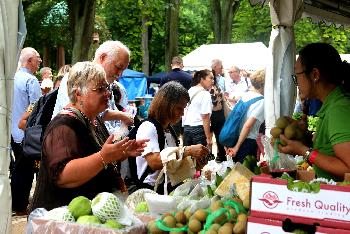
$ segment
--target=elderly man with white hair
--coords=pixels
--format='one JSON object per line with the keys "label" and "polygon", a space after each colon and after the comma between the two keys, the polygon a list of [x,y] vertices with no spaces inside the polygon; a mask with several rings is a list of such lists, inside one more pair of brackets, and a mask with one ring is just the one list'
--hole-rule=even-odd
{"label": "elderly man with white hair", "polygon": [[[101,65],[103,67],[106,74],[107,83],[111,84],[121,76],[123,71],[127,68],[130,60],[130,50],[122,42],[118,41],[106,41],[97,49],[95,53],[94,62]],[[112,97],[109,103],[109,108],[103,114],[103,121],[113,121],[120,120],[129,125],[133,124],[133,121],[128,114],[117,110],[116,105]],[[60,86],[52,118],[56,116],[62,108],[66,106],[69,102],[67,91],[67,86],[68,74],[66,74],[62,80]],[[112,128],[116,127],[116,122],[105,122],[106,126],[110,133],[114,131]],[[122,94],[122,106],[127,105],[126,92],[124,87],[124,95]]]}
{"label": "elderly man with white hair", "polygon": [[24,136],[24,131],[17,127],[21,117],[29,105],[37,101],[41,94],[40,83],[34,75],[37,71],[42,61],[38,52],[34,48],[28,47],[22,49],[19,60],[21,65],[14,77],[13,102],[12,109],[12,119],[11,142],[11,147],[14,153],[15,159],[15,166],[11,174],[12,207],[12,209],[17,215],[26,214],[28,202],[28,200],[34,174],[34,161],[26,157],[23,157],[21,143]]}

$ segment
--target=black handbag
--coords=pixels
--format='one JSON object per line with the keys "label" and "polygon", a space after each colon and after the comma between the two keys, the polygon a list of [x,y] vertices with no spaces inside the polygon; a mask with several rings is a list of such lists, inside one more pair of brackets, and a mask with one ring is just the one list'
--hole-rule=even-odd
{"label": "black handbag", "polygon": [[34,125],[36,126],[26,128],[24,132],[24,137],[22,143],[23,151],[23,155],[31,158],[36,160],[40,160],[41,159],[42,139],[42,131],[43,129],[41,125]]}
{"label": "black handbag", "polygon": [[34,106],[32,111],[27,120],[26,125],[24,132],[24,137],[22,141],[23,156],[31,158],[35,160],[40,160],[41,156],[42,142],[44,133],[47,126],[51,120],[52,115],[56,101],[58,90],[56,89],[40,97],[36,104]]}

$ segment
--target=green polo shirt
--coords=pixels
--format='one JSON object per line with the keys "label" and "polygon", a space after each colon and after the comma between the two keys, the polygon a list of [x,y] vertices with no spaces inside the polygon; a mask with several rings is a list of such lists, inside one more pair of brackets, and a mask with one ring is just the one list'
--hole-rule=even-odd
{"label": "green polo shirt", "polygon": [[[341,88],[336,88],[327,96],[321,108],[317,114],[319,121],[316,130],[316,136],[313,145],[315,149],[319,150],[319,152],[330,156],[334,156],[333,146],[337,144],[350,141],[350,98],[344,95],[340,89]],[[314,165],[315,172],[318,177],[322,177],[338,181],[340,179]],[[350,151],[349,156],[350,158]]]}

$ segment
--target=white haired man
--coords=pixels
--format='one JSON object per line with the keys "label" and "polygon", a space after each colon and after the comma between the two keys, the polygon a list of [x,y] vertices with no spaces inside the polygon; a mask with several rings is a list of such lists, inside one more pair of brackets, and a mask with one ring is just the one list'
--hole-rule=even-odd
{"label": "white haired man", "polygon": [[[127,68],[130,60],[130,50],[122,42],[118,41],[107,41],[102,44],[98,48],[95,53],[94,62],[101,65],[103,67],[106,74],[107,83],[111,84],[121,76],[123,71]],[[105,122],[106,126],[110,133],[114,131],[111,127],[116,127],[116,120],[120,120],[129,125],[133,124],[133,119],[127,114],[121,111],[118,111],[112,97],[109,103],[109,108],[104,112],[102,116],[104,121],[113,121],[109,122]],[[69,103],[69,99],[67,93],[67,85],[68,75],[66,74],[62,80],[60,86],[52,118],[56,116],[59,111]],[[122,92],[122,100],[121,105],[126,107],[127,103],[127,97],[126,92],[124,87],[122,87],[124,90],[124,96]],[[110,127],[110,123],[113,125]]]}
{"label": "white haired man", "polygon": [[216,80],[217,85],[220,87],[221,91],[225,92],[225,78],[222,76],[223,72],[223,65],[221,60],[219,59],[213,59],[211,63],[211,68],[213,72],[213,74]]}
{"label": "white haired man", "polygon": [[34,75],[37,71],[42,61],[38,52],[33,48],[27,47],[22,49],[19,60],[21,65],[14,77],[14,86],[13,95],[12,116],[11,145],[15,158],[15,166],[11,174],[12,209],[17,215],[27,214],[27,210],[29,195],[34,175],[34,161],[26,157],[23,157],[22,151],[23,151],[21,143],[24,136],[23,130],[18,128],[18,124],[27,107],[38,100],[41,94],[40,83]]}
{"label": "white haired man", "polygon": [[228,89],[225,91],[225,95],[230,102],[234,104],[241,98],[244,93],[248,91],[248,90],[251,85],[249,80],[245,76],[242,80],[241,73],[241,69],[234,65],[230,67],[229,72],[228,72],[231,79],[231,82],[227,85]]}

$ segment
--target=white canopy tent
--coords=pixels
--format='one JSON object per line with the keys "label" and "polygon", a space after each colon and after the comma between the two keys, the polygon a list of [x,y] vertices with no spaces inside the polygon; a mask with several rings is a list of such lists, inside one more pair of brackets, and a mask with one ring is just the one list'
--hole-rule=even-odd
{"label": "white canopy tent", "polygon": [[300,18],[301,14],[301,10],[302,0],[270,0],[270,10],[271,20],[273,27],[271,33],[269,47],[269,51],[271,55],[270,62],[266,69],[265,90],[269,90],[269,92],[265,92],[265,112],[266,132],[269,133],[271,128],[274,127],[275,121],[279,116],[290,116],[294,108],[296,93],[296,88],[293,83],[290,75],[294,73],[295,49],[295,43],[293,26],[296,20]]}
{"label": "white canopy tent", "polygon": [[338,26],[343,25],[347,26],[350,25],[350,2],[347,0],[340,0],[336,1],[328,0],[272,0],[268,1],[264,0],[250,0],[251,4],[264,3],[269,3],[271,20],[273,26],[270,39],[269,48],[269,60],[266,70],[265,89],[270,91],[265,93],[265,109],[266,133],[269,133],[274,124],[275,120],[279,117],[285,115],[291,115],[293,110],[296,96],[296,87],[292,84],[291,76],[294,72],[295,54],[295,50],[294,23],[301,17],[309,17],[315,22],[323,21],[328,25],[332,23]]}
{"label": "white canopy tent", "polygon": [[245,43],[223,44],[216,44],[202,45],[182,58],[184,66],[183,70],[188,71],[196,71],[207,68],[211,68],[211,61],[214,59],[219,59],[223,61],[224,68],[230,68],[233,64],[243,69],[252,71],[264,68],[266,67],[266,64],[268,53],[267,47],[261,42],[257,42],[253,43]]}
{"label": "white canopy tent", "polygon": [[11,233],[11,219],[12,215],[11,208],[11,199],[9,179],[9,159],[10,151],[9,147],[10,143],[11,121],[10,117],[11,117],[13,85],[13,79],[17,66],[17,62],[18,54],[23,45],[26,32],[22,5],[20,0],[1,0],[0,3],[0,82],[0,129],[2,136],[0,139],[0,216],[0,227],[1,233]]}

